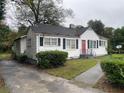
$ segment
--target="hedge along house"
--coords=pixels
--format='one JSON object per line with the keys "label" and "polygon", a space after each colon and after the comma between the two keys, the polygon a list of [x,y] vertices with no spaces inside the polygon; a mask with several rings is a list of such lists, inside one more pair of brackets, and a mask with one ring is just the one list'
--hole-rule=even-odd
{"label": "hedge along house", "polygon": [[36,56],[36,53],[43,51],[56,50],[68,52],[68,58],[79,58],[82,54],[83,56],[86,55],[99,56],[106,55],[107,53],[107,39],[103,37],[96,34],[92,29],[87,27],[85,28],[76,29],[72,28],[67,28],[59,26],[55,26],[44,24],[41,24],[37,25],[30,27],[30,29],[27,34],[26,41],[26,45],[25,43],[26,48],[23,52],[31,58],[36,59],[35,54]]}

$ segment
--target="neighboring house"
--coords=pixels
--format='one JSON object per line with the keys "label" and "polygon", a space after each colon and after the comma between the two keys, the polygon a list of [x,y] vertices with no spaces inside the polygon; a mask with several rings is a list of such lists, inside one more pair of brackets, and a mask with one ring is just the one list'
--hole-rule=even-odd
{"label": "neighboring house", "polygon": [[16,40],[15,41],[14,47],[17,47],[13,50],[18,51],[15,53],[20,53],[20,54],[24,53],[29,57],[35,59],[36,59],[35,54],[42,51],[57,50],[68,52],[68,58],[78,58],[82,55],[86,55],[99,56],[106,55],[107,53],[107,39],[104,37],[97,35],[92,29],[87,27],[85,28],[76,29],[72,28],[67,28],[59,26],[55,26],[43,24],[38,24],[40,25],[37,25],[30,27],[30,29],[27,34],[27,36],[22,37]]}

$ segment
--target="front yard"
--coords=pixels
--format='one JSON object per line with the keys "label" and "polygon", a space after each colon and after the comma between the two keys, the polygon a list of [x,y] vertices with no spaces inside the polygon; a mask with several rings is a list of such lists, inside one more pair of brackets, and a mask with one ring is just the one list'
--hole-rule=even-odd
{"label": "front yard", "polygon": [[9,93],[8,89],[6,87],[2,87],[1,89],[0,87],[0,93]]}
{"label": "front yard", "polygon": [[[85,58],[78,59],[68,60],[63,67],[56,68],[43,70],[49,74],[59,77],[65,78],[66,79],[70,79],[68,80],[72,79],[77,76],[91,68],[97,64],[97,62],[99,62],[104,59],[106,59],[110,56],[105,56],[101,57],[94,58],[84,59]],[[11,54],[9,53],[0,53],[0,60],[7,60],[11,59]]]}
{"label": "front yard", "polygon": [[105,76],[103,77],[102,77],[94,87],[95,88],[105,91],[107,93],[124,93],[124,88],[122,87],[118,87],[111,84],[110,85],[110,81],[109,83],[106,77],[107,76]]}
{"label": "front yard", "polygon": [[103,70],[105,74],[97,83],[94,87],[104,91],[108,93],[124,93],[124,75],[123,77],[124,73],[124,54],[111,54],[113,55],[107,57],[110,59],[105,60],[107,59],[103,60],[103,62],[101,64]]}
{"label": "front yard", "polygon": [[[114,55],[110,56],[106,56],[93,58],[85,59],[84,58],[78,59],[68,60],[65,64],[64,66],[58,68],[46,69],[43,71],[47,72],[47,73],[55,76],[64,78],[69,80],[73,79],[77,76],[86,71],[94,66],[99,62],[100,62],[105,59],[118,58],[120,59],[124,56],[122,55]],[[104,77],[99,80],[99,81],[94,87],[107,92],[112,93],[123,93],[124,89],[122,88],[112,86],[107,80],[106,77]],[[0,93],[9,93],[8,88],[6,88],[6,87],[3,80],[2,80],[0,76]],[[0,53],[0,60],[7,60],[11,59],[11,54],[9,53]]]}
{"label": "front yard", "polygon": [[[4,81],[2,79],[0,79],[0,93],[10,93],[7,87],[5,86]],[[1,78],[1,77],[0,77]]]}
{"label": "front yard", "polygon": [[[6,87],[4,81],[0,75],[0,93],[10,93],[8,88]],[[0,53],[0,60],[7,60],[11,59],[11,54],[9,53]]]}
{"label": "front yard", "polygon": [[49,69],[45,70],[48,71],[46,72],[52,75],[65,78],[70,80],[71,79],[72,79],[78,75],[79,75],[89,69],[97,64],[97,60],[92,58],[90,59],[83,59],[69,60],[66,62],[65,66],[57,68]]}
{"label": "front yard", "polygon": [[0,53],[0,60],[7,60],[11,59],[11,53]]}

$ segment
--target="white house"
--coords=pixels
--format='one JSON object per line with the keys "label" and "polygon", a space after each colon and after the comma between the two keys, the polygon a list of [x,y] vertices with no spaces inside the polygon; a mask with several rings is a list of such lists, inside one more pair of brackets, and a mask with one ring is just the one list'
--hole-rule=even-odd
{"label": "white house", "polygon": [[[22,38],[15,40],[16,43],[22,41],[23,43],[18,44],[20,45],[15,44],[17,48],[14,50],[18,49],[18,51],[21,51],[17,53],[24,53],[29,57],[35,59],[36,57],[35,58],[36,53],[43,51],[56,50],[58,50],[68,52],[68,58],[78,58],[81,56],[90,55],[95,56],[99,56],[106,55],[107,53],[107,39],[104,37],[100,36],[93,31],[92,29],[87,27],[85,28],[76,29],[72,28],[67,28],[59,26],[55,26],[43,24],[38,24],[40,25],[37,25],[30,27],[30,29],[27,34],[27,36],[25,36]],[[19,47],[22,46],[24,47]],[[26,44],[25,42],[26,40]],[[24,45],[21,45],[22,44]]]}

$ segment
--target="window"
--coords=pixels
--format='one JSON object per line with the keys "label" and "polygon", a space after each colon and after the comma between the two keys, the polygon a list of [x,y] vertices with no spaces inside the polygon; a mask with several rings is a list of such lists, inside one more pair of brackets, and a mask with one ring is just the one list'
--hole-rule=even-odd
{"label": "window", "polygon": [[99,46],[106,46],[106,42],[105,41],[101,41],[100,39],[99,44]]}
{"label": "window", "polygon": [[89,40],[88,41],[88,48],[97,48],[97,41]]}
{"label": "window", "polygon": [[103,46],[106,46],[106,42],[104,40],[103,42]]}
{"label": "window", "polygon": [[93,41],[89,40],[89,48],[92,48],[92,42]]}
{"label": "window", "polygon": [[56,45],[55,46],[58,45],[58,39],[56,38],[51,38],[51,45],[54,45],[52,46]]}
{"label": "window", "polygon": [[50,38],[44,38],[44,45],[50,45]]}
{"label": "window", "polygon": [[58,38],[44,38],[44,45],[47,46],[58,46]]}
{"label": "window", "polygon": [[96,43],[97,45],[96,41],[93,41],[94,47],[95,48],[97,48]]}
{"label": "window", "polygon": [[76,49],[76,40],[70,39],[66,39],[66,48],[69,49]]}

